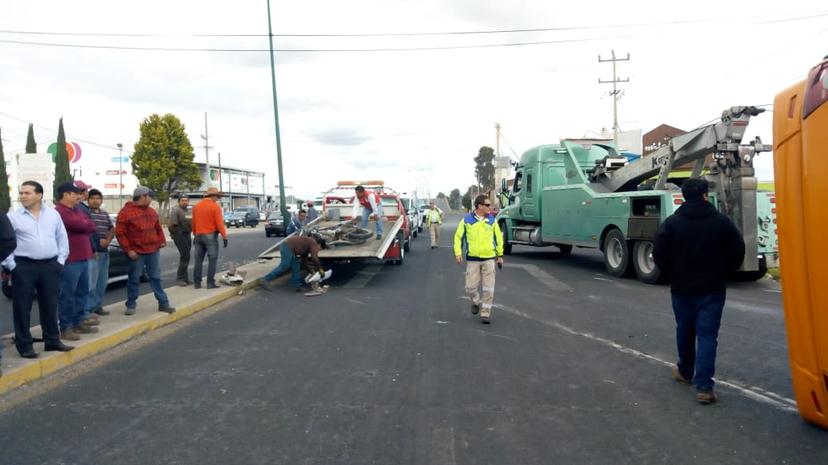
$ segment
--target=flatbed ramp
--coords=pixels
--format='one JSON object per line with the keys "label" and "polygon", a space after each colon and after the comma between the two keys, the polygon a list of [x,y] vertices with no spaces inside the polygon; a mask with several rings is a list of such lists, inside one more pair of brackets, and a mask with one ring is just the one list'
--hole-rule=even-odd
{"label": "flatbed ramp", "polygon": [[[320,259],[325,260],[341,261],[355,259],[367,259],[372,258],[383,259],[403,224],[404,219],[401,217],[395,220],[383,220],[383,235],[381,240],[377,240],[372,236],[363,244],[335,246],[321,250],[318,255]],[[279,246],[294,233],[278,241],[258,257],[265,259],[280,258]],[[321,217],[305,227],[326,227],[338,225],[342,221],[320,221]],[[373,232],[375,228],[374,221],[369,221],[367,229]]]}

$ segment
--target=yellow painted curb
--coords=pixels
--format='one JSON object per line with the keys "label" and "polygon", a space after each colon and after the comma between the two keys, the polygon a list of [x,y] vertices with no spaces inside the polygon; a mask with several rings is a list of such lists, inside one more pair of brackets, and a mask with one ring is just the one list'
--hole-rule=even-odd
{"label": "yellow painted curb", "polygon": [[241,291],[251,289],[258,285],[260,277],[239,286],[231,287],[205,299],[197,301],[191,304],[178,307],[175,313],[169,315],[160,312],[154,317],[117,330],[112,333],[99,336],[78,345],[71,352],[50,353],[49,356],[36,359],[30,363],[3,373],[0,377],[0,395],[98,354],[123,343],[135,337],[178,321],[238,295]]}

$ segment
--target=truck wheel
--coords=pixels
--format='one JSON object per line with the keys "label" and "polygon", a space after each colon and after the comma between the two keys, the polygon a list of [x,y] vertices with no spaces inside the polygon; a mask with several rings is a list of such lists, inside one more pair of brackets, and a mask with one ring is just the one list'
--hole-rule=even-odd
{"label": "truck wheel", "polygon": [[403,250],[407,252],[410,251],[410,245],[411,239],[408,240],[410,241],[406,241],[403,246]]}
{"label": "truck wheel", "polygon": [[640,281],[649,284],[655,284],[663,282],[663,274],[654,261],[652,257],[653,245],[652,241],[635,241],[633,248],[633,262],[635,271]]}
{"label": "truck wheel", "polygon": [[512,245],[509,241],[508,233],[505,222],[501,221],[499,224],[503,238],[504,243],[503,246],[504,255],[511,255],[512,251]]}
{"label": "truck wheel", "polygon": [[404,238],[402,233],[401,232],[398,236],[398,240],[400,243],[400,255],[398,259],[394,261],[394,264],[399,266],[403,265],[406,248],[406,247],[402,245],[403,243]]}
{"label": "truck wheel", "polygon": [[413,238],[417,238],[418,236],[418,232],[417,228],[414,228],[412,231],[412,236]]}
{"label": "truck wheel", "polygon": [[603,248],[605,265],[608,272],[612,275],[618,277],[630,276],[632,269],[632,261],[630,260],[629,245],[622,232],[617,229],[612,229],[605,238]]}
{"label": "truck wheel", "polygon": [[559,251],[562,256],[567,256],[571,254],[573,247],[572,245],[568,244],[555,244]]}

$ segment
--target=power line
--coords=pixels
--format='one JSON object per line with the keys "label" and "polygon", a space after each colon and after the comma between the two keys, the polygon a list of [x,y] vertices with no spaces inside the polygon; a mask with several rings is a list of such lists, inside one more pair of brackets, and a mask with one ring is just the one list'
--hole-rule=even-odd
{"label": "power line", "polygon": [[[704,23],[712,23],[725,21],[732,22],[733,17],[692,20],[664,21],[655,22],[559,27],[545,27],[484,30],[401,32],[389,33],[293,33],[273,34],[273,37],[301,38],[318,37],[322,38],[373,37],[405,37],[430,36],[475,35],[550,32],[646,27],[681,25],[690,25]],[[94,37],[154,38],[245,38],[268,37],[265,33],[254,34],[248,33],[179,34],[159,33],[105,33],[5,30],[0,30],[1,34],[56,36]],[[813,19],[828,16],[828,11],[823,10],[814,12],[792,13],[801,15],[787,18],[773,19],[760,23],[765,24],[783,23]],[[749,21],[783,17],[792,15],[788,14],[767,15],[739,18],[739,20]]]}
{"label": "power line", "polygon": [[[314,53],[337,52],[390,52],[413,51],[431,51],[492,48],[503,47],[515,47],[554,44],[590,42],[608,40],[628,39],[634,36],[620,36],[588,38],[506,43],[452,46],[399,47],[377,48],[367,48],[307,49],[274,49],[275,52],[288,53]],[[36,46],[114,50],[149,51],[190,52],[270,52],[270,49],[215,48],[190,48],[119,46],[107,45],[58,43],[50,42],[35,42],[0,39],[0,43]]]}

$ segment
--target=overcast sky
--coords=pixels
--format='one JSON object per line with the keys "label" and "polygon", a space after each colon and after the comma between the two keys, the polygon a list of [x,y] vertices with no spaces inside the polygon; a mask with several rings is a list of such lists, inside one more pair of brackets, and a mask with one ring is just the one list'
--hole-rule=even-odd
{"label": "overcast sky", "polygon": [[[551,29],[543,32],[347,37],[276,37],[276,49],[310,50],[276,52],[285,182],[301,195],[313,195],[340,179],[384,179],[401,190],[430,189],[433,194],[473,184],[473,159],[481,145],[494,146],[496,121],[504,127],[503,155],[612,127],[612,101],[598,79],[611,79],[611,65],[598,63],[598,55],[607,58],[612,50],[632,61],[619,63],[619,77],[629,77],[619,109],[620,128],[649,130],[662,123],[689,130],[713,119],[729,106],[771,104],[775,93],[801,79],[828,51],[828,9],[812,1],[763,2],[678,1],[644,2],[590,1],[578,2],[463,0],[319,0],[272,2],[274,34],[376,34]],[[276,155],[270,79],[265,1],[145,0],[140,2],[30,0],[3,3],[0,31],[176,35],[160,37],[123,37],[0,33],[0,125],[7,154],[24,148],[27,122],[35,123],[37,141],[43,145],[54,140],[58,117],[63,116],[68,140],[82,140],[87,159],[110,160],[119,141],[130,150],[138,138],[138,123],[150,113],[173,113],[183,120],[194,146],[201,146],[205,111],[209,114],[210,143],[226,165],[266,171],[269,184],[276,184]],[[115,50],[24,45],[5,41],[136,47],[260,50],[235,52]],[[755,120],[749,135],[772,141],[770,112]],[[762,154],[758,161],[759,179],[772,179],[771,154]],[[479,48],[435,49],[440,47],[531,43],[542,44]],[[428,50],[354,52],[341,49],[433,48]],[[186,37],[198,34],[261,34],[257,37]],[[204,149],[196,148],[196,160],[204,160]]]}

